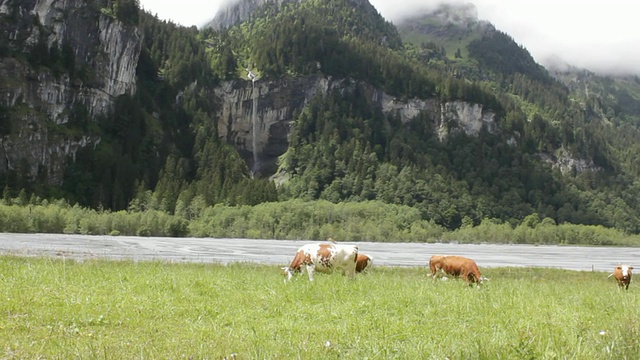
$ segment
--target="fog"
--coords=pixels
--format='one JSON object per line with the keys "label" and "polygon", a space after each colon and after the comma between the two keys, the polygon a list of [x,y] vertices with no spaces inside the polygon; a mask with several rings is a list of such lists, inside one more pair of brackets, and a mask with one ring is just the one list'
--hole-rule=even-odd
{"label": "fog", "polygon": [[[636,0],[474,0],[470,1],[458,0],[447,0],[448,3],[472,3],[477,7],[479,19],[491,22],[499,30],[508,34],[519,44],[526,48],[539,63],[547,66],[551,59],[561,59],[569,64],[601,73],[629,73],[640,74],[640,26],[637,21]],[[184,0],[177,2],[161,0],[140,0],[141,6],[146,10],[162,19],[166,19],[185,26],[201,26],[211,20],[222,3],[229,2],[222,0]],[[444,1],[438,0],[369,0],[388,21],[396,22],[408,15],[434,8]]]}
{"label": "fog", "polygon": [[[569,64],[601,73],[629,73],[640,74],[640,26],[637,21],[637,6],[634,0],[588,0],[579,2],[572,0],[478,0],[469,1],[448,0],[447,3],[472,3],[477,7],[479,20],[488,20],[499,30],[508,34],[519,44],[525,47],[540,64],[547,65],[560,59]],[[437,0],[402,0],[402,6],[397,6],[398,2],[389,0],[369,0],[387,20],[395,22],[422,9],[428,9],[444,2]]]}

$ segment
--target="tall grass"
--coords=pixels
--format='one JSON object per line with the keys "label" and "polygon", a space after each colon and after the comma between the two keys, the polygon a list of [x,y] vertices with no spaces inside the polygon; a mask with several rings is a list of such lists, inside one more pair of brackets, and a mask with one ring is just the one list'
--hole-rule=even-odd
{"label": "tall grass", "polygon": [[111,262],[99,260],[82,262],[36,258],[1,257],[0,264],[0,358],[95,358],[99,359],[164,358],[221,359],[235,353],[236,359],[390,359],[534,359],[635,359],[640,352],[640,290],[632,284],[629,291],[622,291],[603,273],[521,268],[485,269],[484,274],[492,280],[481,289],[470,288],[458,280],[432,282],[426,275],[427,269],[376,267],[352,280],[336,274],[317,277],[311,284],[304,274],[285,285],[278,267],[249,264],[176,264],[157,262]]}

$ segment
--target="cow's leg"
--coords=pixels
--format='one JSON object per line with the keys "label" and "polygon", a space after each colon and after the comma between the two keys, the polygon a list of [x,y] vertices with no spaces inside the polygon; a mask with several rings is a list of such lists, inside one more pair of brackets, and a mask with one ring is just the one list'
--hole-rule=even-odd
{"label": "cow's leg", "polygon": [[466,281],[469,287],[472,287],[473,285],[473,274],[470,272],[464,272],[463,271],[462,276]]}
{"label": "cow's leg", "polygon": [[309,264],[307,266],[306,264],[307,274],[308,272],[308,277],[310,281],[314,281],[315,264]]}
{"label": "cow's leg", "polygon": [[435,267],[430,261],[429,266],[430,272],[429,276],[433,278],[435,282],[436,271]]}
{"label": "cow's leg", "polygon": [[435,283],[438,277],[438,274],[443,272],[443,270],[441,269],[434,269],[436,270],[432,270],[431,278],[432,277],[434,281]]}
{"label": "cow's leg", "polygon": [[349,266],[343,271],[345,271],[345,275],[349,277],[350,279],[354,279],[356,275],[356,264],[354,261],[353,266]]}

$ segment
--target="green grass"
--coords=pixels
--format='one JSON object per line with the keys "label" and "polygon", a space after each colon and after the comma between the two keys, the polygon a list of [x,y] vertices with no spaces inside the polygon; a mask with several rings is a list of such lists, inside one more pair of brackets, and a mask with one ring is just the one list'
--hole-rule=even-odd
{"label": "green grass", "polygon": [[98,260],[80,262],[38,258],[0,257],[0,359],[62,358],[133,359],[143,358],[162,359],[221,359],[235,353],[238,359],[391,359],[553,359],[634,359],[640,352],[640,291],[633,282],[629,291],[620,291],[606,273],[522,268],[483,269],[492,280],[481,289],[469,288],[460,280],[434,282],[426,277],[427,269],[377,267],[353,280],[337,275],[317,275],[314,284],[308,281],[305,273],[285,285],[278,266],[243,264],[175,264],[159,262],[113,262]]}

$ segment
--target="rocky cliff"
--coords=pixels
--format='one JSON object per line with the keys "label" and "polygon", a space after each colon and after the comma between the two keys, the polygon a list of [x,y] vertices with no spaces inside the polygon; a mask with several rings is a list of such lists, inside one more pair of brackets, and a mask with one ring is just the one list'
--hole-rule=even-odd
{"label": "rocky cliff", "polygon": [[9,39],[8,50],[0,54],[0,105],[4,121],[0,141],[0,172],[16,171],[19,164],[29,177],[44,176],[49,184],[59,184],[66,164],[80,148],[97,144],[100,139],[80,131],[69,130],[69,121],[75,112],[83,112],[85,118],[94,119],[109,112],[116,97],[125,94],[132,94],[137,90],[135,73],[141,46],[140,36],[135,26],[125,24],[101,11],[96,3],[82,0],[23,0],[19,1],[3,0],[0,4],[0,36]]}
{"label": "rocky cliff", "polygon": [[451,131],[463,131],[470,135],[477,135],[484,126],[489,132],[497,132],[494,113],[485,109],[479,104],[472,104],[460,101],[442,103],[436,99],[423,100],[415,99],[401,101],[366,83],[320,76],[292,78],[285,81],[237,81],[227,82],[214,91],[219,105],[217,116],[219,136],[227,142],[234,145],[246,160],[253,172],[263,175],[273,175],[277,169],[277,158],[288,149],[288,137],[295,112],[301,110],[312,98],[336,91],[348,93],[354,91],[357,85],[364,90],[372,106],[381,109],[386,115],[397,115],[404,123],[423,112],[427,112],[438,130],[440,138],[445,139]]}
{"label": "rocky cliff", "polygon": [[[244,0],[240,1],[236,0],[226,0],[220,7],[215,16],[209,23],[204,26],[205,28],[210,27],[217,30],[226,29],[239,24],[250,19],[252,15],[262,7],[266,5],[271,6],[275,6],[279,8],[288,4],[302,3],[306,0]],[[350,0],[350,4],[353,8],[362,7],[371,7],[369,0]]]}
{"label": "rocky cliff", "polygon": [[211,27],[217,30],[229,28],[233,26],[241,23],[249,19],[253,13],[265,4],[271,4],[279,6],[288,3],[298,3],[305,0],[247,0],[241,1],[229,0],[221,5],[213,20],[204,27]]}

